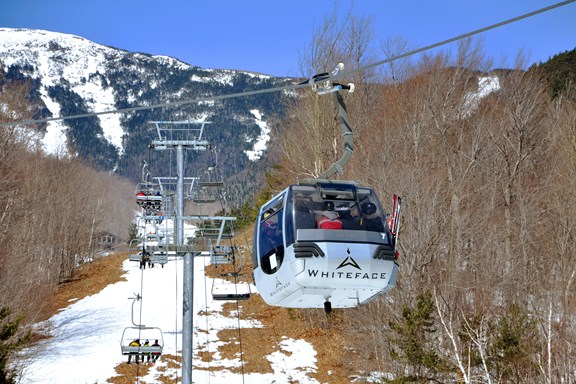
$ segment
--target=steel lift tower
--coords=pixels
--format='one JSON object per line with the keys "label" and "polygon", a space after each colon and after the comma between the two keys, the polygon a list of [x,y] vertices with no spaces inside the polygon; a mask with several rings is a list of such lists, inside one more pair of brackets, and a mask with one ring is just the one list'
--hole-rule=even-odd
{"label": "steel lift tower", "polygon": [[[175,250],[178,256],[183,256],[184,260],[183,271],[183,319],[182,328],[183,332],[182,379],[182,384],[192,384],[192,356],[193,346],[192,342],[193,312],[194,249],[185,244],[184,231],[184,150],[204,151],[210,148],[208,141],[203,138],[204,126],[211,123],[206,121],[153,121],[149,123],[155,124],[159,139],[152,142],[151,147],[156,150],[162,150],[175,149],[177,166],[176,199],[175,209],[176,207]],[[191,128],[193,126],[199,128]]]}

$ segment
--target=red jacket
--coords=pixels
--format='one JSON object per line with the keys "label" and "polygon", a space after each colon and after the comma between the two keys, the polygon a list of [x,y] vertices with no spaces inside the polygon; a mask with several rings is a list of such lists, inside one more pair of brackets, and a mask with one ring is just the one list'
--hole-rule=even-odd
{"label": "red jacket", "polygon": [[343,227],[342,223],[339,218],[331,219],[323,216],[318,219],[317,224],[319,229],[342,229]]}

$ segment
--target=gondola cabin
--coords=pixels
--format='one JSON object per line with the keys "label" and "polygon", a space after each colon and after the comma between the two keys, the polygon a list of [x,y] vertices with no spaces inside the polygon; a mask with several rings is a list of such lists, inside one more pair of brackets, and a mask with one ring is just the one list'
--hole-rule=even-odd
{"label": "gondola cabin", "polygon": [[[396,238],[389,228],[387,218],[374,191],[368,188],[361,188],[354,182],[315,181],[290,186],[261,207],[256,225],[253,248],[254,281],[257,289],[266,303],[273,306],[304,308],[324,308],[328,313],[332,307],[339,308],[353,307],[366,302],[395,287],[398,270],[396,259]],[[396,226],[400,220],[396,214]]]}

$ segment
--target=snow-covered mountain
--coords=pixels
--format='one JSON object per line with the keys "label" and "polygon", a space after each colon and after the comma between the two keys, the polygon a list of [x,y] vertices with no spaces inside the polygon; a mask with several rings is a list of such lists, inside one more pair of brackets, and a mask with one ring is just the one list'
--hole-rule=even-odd
{"label": "snow-covered mountain", "polygon": [[[113,110],[115,106],[113,89],[105,86],[96,74],[103,71],[109,61],[117,60],[124,52],[98,45],[80,37],[44,31],[20,29],[5,29],[0,29],[0,59],[10,72],[10,67],[20,68],[23,75],[39,81],[40,85],[38,89],[41,99],[53,117],[60,116],[62,112],[59,104],[48,95],[48,89],[61,84],[65,80],[72,91],[79,95],[93,111]],[[67,127],[60,121],[48,123],[47,133],[44,139],[45,150],[50,153],[57,151],[59,146],[61,150],[67,151],[64,131]],[[120,128],[120,120],[118,115],[113,115],[106,118],[101,118],[100,122],[104,135],[104,139],[118,149],[119,153],[123,152],[122,143],[123,132]]]}
{"label": "snow-covered mountain", "polygon": [[[293,79],[279,78],[243,71],[207,69],[196,67],[167,56],[154,56],[100,45],[78,36],[39,30],[0,28],[0,81],[16,81],[26,79],[32,84],[30,99],[38,105],[35,118],[39,119],[106,111],[204,98],[284,85],[294,83]],[[81,156],[99,169],[114,170],[124,176],[138,174],[137,168],[151,141],[157,137],[148,121],[159,120],[163,121],[204,120],[211,122],[206,135],[211,144],[220,150],[219,158],[223,161],[228,176],[240,173],[248,167],[251,162],[260,160],[268,138],[267,119],[274,113],[281,113],[280,93],[268,93],[261,95],[197,103],[125,113],[104,114],[87,118],[51,121],[40,125],[43,135],[43,146],[48,153],[58,152]],[[200,166],[209,161],[207,156],[191,156]]]}

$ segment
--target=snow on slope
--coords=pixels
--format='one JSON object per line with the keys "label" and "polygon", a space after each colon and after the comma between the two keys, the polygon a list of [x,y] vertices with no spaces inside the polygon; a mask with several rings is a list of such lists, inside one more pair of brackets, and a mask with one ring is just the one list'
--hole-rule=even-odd
{"label": "snow on slope", "polygon": [[[50,100],[47,93],[48,87],[60,84],[62,79],[69,82],[73,91],[79,94],[87,103],[93,111],[104,111],[114,109],[114,98],[111,88],[105,89],[102,85],[98,76],[93,76],[99,71],[103,72],[106,55],[116,55],[118,51],[92,42],[81,37],[47,31],[23,29],[12,29],[0,28],[0,35],[10,36],[0,40],[0,60],[7,66],[37,63],[37,67],[30,73],[33,78],[40,78],[42,82],[41,97],[53,116],[60,116],[60,111],[58,105]],[[56,153],[65,150],[65,137],[63,133],[64,126],[62,122],[49,122],[44,143],[45,150],[49,153]],[[104,137],[121,151],[122,138],[123,132],[120,128],[120,120],[119,115],[106,115],[99,118],[104,132]]]}
{"label": "snow on slope", "polygon": [[[265,151],[267,147],[268,143],[270,139],[270,129],[268,126],[267,122],[262,119],[262,113],[258,110],[255,109],[250,111],[254,117],[256,125],[260,127],[261,132],[260,136],[253,141],[253,149],[244,152],[251,161],[256,161],[260,159]],[[248,142],[252,142],[252,140],[248,140]]]}
{"label": "snow on slope", "polygon": [[[164,342],[164,353],[181,356],[182,340],[182,294],[183,260],[171,260],[162,268],[158,266],[141,270],[137,262],[124,261],[125,280],[109,286],[98,293],[75,302],[48,320],[54,330],[52,339],[36,350],[25,351],[30,357],[30,361],[23,373],[21,384],[84,384],[105,383],[107,379],[116,375],[113,367],[127,360],[121,354],[121,341],[124,329],[133,326],[131,308],[136,293],[141,294],[143,299],[135,305],[135,321],[150,327],[158,327],[162,330]],[[259,384],[296,382],[313,384],[318,382],[307,375],[316,372],[316,352],[308,341],[283,338],[279,349],[268,356],[273,373],[250,373],[243,376],[226,369],[241,366],[240,357],[226,361],[216,354],[214,362],[206,362],[199,356],[204,352],[215,352],[225,342],[218,340],[218,331],[225,329],[238,329],[237,313],[233,312],[229,317],[223,315],[223,301],[212,301],[211,288],[214,280],[204,276],[204,268],[210,262],[208,257],[195,257],[193,328],[193,364],[192,381],[196,383],[244,383]],[[181,369],[174,369],[160,358],[146,377],[141,378],[140,383],[156,383],[159,375],[181,378]],[[241,317],[240,324],[242,329],[263,327],[259,322]],[[215,284],[224,284],[223,280],[217,278]],[[250,289],[255,293],[255,286]],[[142,312],[140,321],[140,304]]]}

